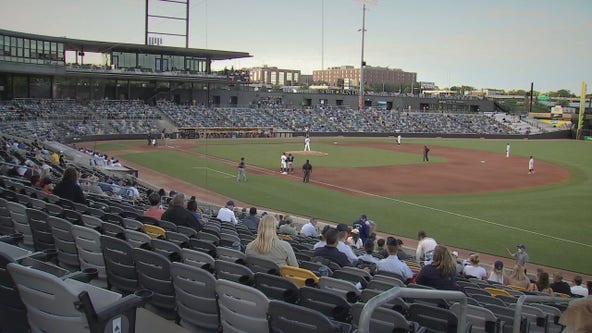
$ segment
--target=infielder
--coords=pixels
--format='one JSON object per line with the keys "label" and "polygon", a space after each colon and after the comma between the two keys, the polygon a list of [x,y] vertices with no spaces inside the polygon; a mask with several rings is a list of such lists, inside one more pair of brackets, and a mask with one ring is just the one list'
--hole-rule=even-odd
{"label": "infielder", "polygon": [[529,161],[529,170],[528,174],[531,175],[529,174],[533,174],[535,173],[534,164],[534,158],[531,154]]}
{"label": "infielder", "polygon": [[510,152],[511,148],[509,143],[507,143],[506,148],[506,158],[509,158],[510,156]]}
{"label": "infielder", "polygon": [[238,170],[236,181],[240,181],[241,177],[246,183],[247,181],[246,171],[244,157],[243,158],[242,156],[237,168]]}
{"label": "infielder", "polygon": [[305,137],[305,142],[304,151],[308,151],[312,150],[310,148],[310,137],[308,136]]}
{"label": "infielder", "polygon": [[397,144],[400,145],[401,145],[401,142],[402,138],[400,134],[397,136]]}
{"label": "infielder", "polygon": [[287,174],[287,157],[284,151],[281,156],[281,167],[280,172],[283,174]]}

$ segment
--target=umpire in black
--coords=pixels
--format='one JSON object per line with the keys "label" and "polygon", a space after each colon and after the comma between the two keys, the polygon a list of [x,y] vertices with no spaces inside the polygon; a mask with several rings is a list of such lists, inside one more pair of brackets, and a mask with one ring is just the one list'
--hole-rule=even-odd
{"label": "umpire in black", "polygon": [[306,163],[302,166],[303,172],[303,181],[304,183],[308,183],[309,181],[310,175],[312,172],[312,166],[309,161],[310,160],[306,160]]}

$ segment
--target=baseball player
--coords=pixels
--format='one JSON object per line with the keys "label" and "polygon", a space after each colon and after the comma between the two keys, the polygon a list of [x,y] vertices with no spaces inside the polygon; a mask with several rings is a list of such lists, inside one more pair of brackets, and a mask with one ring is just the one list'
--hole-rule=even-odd
{"label": "baseball player", "polygon": [[284,151],[281,156],[281,168],[280,172],[283,174],[287,174],[287,157]]}
{"label": "baseball player", "polygon": [[509,158],[510,156],[510,149],[511,151],[510,143],[507,143],[506,148],[506,158]]}
{"label": "baseball player", "polygon": [[287,157],[288,170],[286,170],[290,173],[293,173],[294,171],[293,165],[294,163],[294,157],[290,152]]}
{"label": "baseball player", "polygon": [[423,160],[424,162],[428,162],[429,160],[428,154],[430,150],[427,146],[424,146],[423,155]]}
{"label": "baseball player", "polygon": [[531,155],[529,159],[529,170],[528,174],[531,175],[529,174],[533,174],[535,173],[534,164],[534,157]]}
{"label": "baseball player", "polygon": [[237,168],[238,170],[236,181],[240,181],[241,177],[246,183],[247,181],[246,171],[244,157],[241,157],[241,159]]}
{"label": "baseball player", "polygon": [[397,144],[400,145],[401,145],[401,142],[402,138],[400,134],[397,136]]}
{"label": "baseball player", "polygon": [[310,148],[310,137],[307,135],[305,138],[305,142],[304,151],[308,151],[312,150]]}

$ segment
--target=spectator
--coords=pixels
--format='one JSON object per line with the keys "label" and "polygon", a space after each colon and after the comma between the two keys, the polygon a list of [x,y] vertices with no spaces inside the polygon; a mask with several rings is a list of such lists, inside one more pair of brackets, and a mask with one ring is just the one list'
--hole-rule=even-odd
{"label": "spectator", "polygon": [[388,253],[385,246],[386,244],[386,240],[383,238],[381,238],[376,240],[376,255],[377,255],[382,258],[384,258],[388,257]]}
{"label": "spectator", "polygon": [[420,230],[418,233],[418,238],[419,242],[416,251],[416,261],[420,264],[422,260],[426,262],[431,260],[432,255],[433,251],[437,245],[437,242],[433,238],[427,237],[426,231]]}
{"label": "spectator", "polygon": [[373,255],[374,251],[374,241],[371,240],[367,240],[364,244],[364,248],[365,254],[359,256],[358,259],[358,263],[362,262],[373,263],[375,264],[380,260],[377,258]]}
{"label": "spectator", "polygon": [[565,294],[571,296],[573,296],[571,292],[571,288],[567,282],[563,281],[563,277],[561,273],[556,271],[553,275],[553,283],[550,284],[550,288],[555,292]]}
{"label": "spectator", "polygon": [[487,278],[487,272],[484,267],[479,266],[480,260],[478,255],[476,254],[474,254],[469,257],[470,265],[466,265],[463,270],[463,274],[467,277],[474,277],[482,280],[486,280]]}
{"label": "spectator", "polygon": [[166,210],[162,209],[160,205],[161,199],[159,194],[155,192],[152,192],[148,197],[149,202],[151,206],[151,207],[144,211],[143,215],[146,216],[152,217],[158,220],[160,220],[162,216],[165,211]]}
{"label": "spectator", "polygon": [[414,260],[414,257],[405,252],[403,248],[403,242],[401,239],[397,239],[398,243],[398,252],[397,256],[402,260]]}
{"label": "spectator", "polygon": [[41,179],[40,175],[36,174],[35,174],[31,176],[29,180],[30,180],[30,186],[35,188],[39,188],[40,187],[40,183]]}
{"label": "spectator", "polygon": [[62,179],[54,188],[53,193],[54,194],[62,198],[67,199],[71,201],[83,204],[88,204],[83,192],[81,188],[78,184],[78,173],[74,167],[68,167],[64,172]]}
{"label": "spectator", "polygon": [[249,215],[248,215],[243,219],[243,223],[247,226],[248,229],[255,233],[257,232],[259,223],[260,223],[260,219],[257,215],[257,208],[255,207],[251,207],[249,211]]}
{"label": "spectator", "polygon": [[455,261],[456,269],[457,276],[461,276],[465,265],[458,259],[459,255],[458,251],[452,251],[452,254]]}
{"label": "spectator", "polygon": [[519,265],[515,265],[511,273],[508,277],[508,285],[513,286],[515,286],[521,288],[525,290],[532,290],[533,288],[530,281],[526,275],[525,272],[524,267],[523,267]]}
{"label": "spectator", "polygon": [[161,219],[163,220],[172,222],[179,226],[183,226],[190,227],[200,232],[203,226],[195,217],[190,211],[185,208],[185,195],[182,193],[177,193],[173,198],[169,207],[162,215]]}
{"label": "spectator", "polygon": [[53,182],[50,178],[46,176],[41,179],[39,183],[42,191],[48,194],[52,194],[53,192],[54,186]]}
{"label": "spectator", "polygon": [[347,225],[345,224],[338,224],[336,228],[338,232],[338,240],[337,249],[345,254],[351,263],[353,264],[357,261],[357,257],[354,253],[351,247],[346,244],[345,242],[349,229]]}
{"label": "spectator", "polygon": [[326,232],[328,232],[332,227],[329,225],[325,225],[322,230],[321,233],[319,241],[313,245],[313,250],[318,248],[320,247],[324,247],[326,244]]}
{"label": "spectator", "polygon": [[442,290],[458,290],[460,289],[456,281],[456,261],[446,247],[441,245],[437,245],[434,251],[432,260],[430,264],[424,266],[419,273],[416,279],[416,283]]}
{"label": "spectator", "polygon": [[238,221],[233,210],[235,206],[233,201],[231,200],[227,202],[225,207],[220,208],[220,209],[217,215],[217,219],[218,219],[222,222],[231,223],[235,225],[239,222]]}
{"label": "spectator", "polygon": [[359,235],[359,230],[357,229],[353,229],[350,236],[346,240],[347,245],[349,246],[353,249],[362,249],[364,245]]}
{"label": "spectator", "polygon": [[88,193],[98,194],[102,195],[106,195],[105,194],[102,189],[97,183],[98,177],[97,179],[95,175],[90,177],[86,174],[82,174],[80,181],[80,185],[83,190],[84,191]]}
{"label": "spectator", "polygon": [[537,291],[548,294],[553,294],[554,290],[550,287],[549,280],[549,274],[545,272],[541,272],[538,274],[538,278],[535,283]]}
{"label": "spectator", "polygon": [[571,302],[566,310],[564,311],[559,320],[560,324],[565,326],[565,330],[561,332],[574,333],[581,333],[592,332],[592,315],[592,298],[588,297],[587,298],[581,299]]}
{"label": "spectator", "polygon": [[576,296],[586,297],[589,295],[589,291],[586,287],[582,286],[582,277],[578,275],[576,276],[575,276],[573,281],[575,285],[571,287],[571,293]]}
{"label": "spectator", "polygon": [[314,256],[316,256],[331,260],[340,266],[352,266],[352,265],[348,257],[342,252],[337,249],[337,246],[339,242],[339,232],[335,229],[330,227],[325,233],[326,241],[326,245],[321,247],[316,248],[314,251]]}
{"label": "spectator", "polygon": [[396,238],[392,237],[388,237],[386,241],[386,246],[389,256],[385,258],[380,260],[377,264],[377,269],[380,271],[384,271],[398,274],[403,278],[403,282],[408,283],[412,277],[413,273],[409,267],[403,262],[399,259],[397,255],[398,249],[398,242]]}
{"label": "spectator", "polygon": [[289,265],[290,266],[298,267],[298,263],[291,245],[287,242],[278,238],[276,231],[276,221],[274,217],[270,215],[267,215],[261,219],[259,224],[256,238],[254,240],[247,244],[245,252],[247,256],[257,257],[270,260],[281,266]]}
{"label": "spectator", "polygon": [[197,221],[201,222],[201,209],[199,209],[198,205],[196,201],[197,200],[189,200],[187,203],[187,210],[189,210],[193,215]]}
{"label": "spectator", "polygon": [[503,262],[498,260],[494,263],[494,267],[489,276],[487,280],[493,282],[505,285],[507,282],[505,278],[504,271],[504,266]]}
{"label": "spectator", "polygon": [[140,199],[140,194],[138,189],[137,188],[137,182],[132,179],[126,180],[125,195],[135,203],[136,202]]}
{"label": "spectator", "polygon": [[310,218],[309,222],[307,224],[303,225],[300,231],[300,235],[306,237],[311,237],[316,238],[318,237],[318,233],[316,228],[317,222],[318,221],[314,218]]}
{"label": "spectator", "polygon": [[285,223],[280,226],[278,230],[278,233],[292,236],[296,236],[297,235],[297,231],[293,225],[292,220],[290,217],[286,217],[285,222]]}

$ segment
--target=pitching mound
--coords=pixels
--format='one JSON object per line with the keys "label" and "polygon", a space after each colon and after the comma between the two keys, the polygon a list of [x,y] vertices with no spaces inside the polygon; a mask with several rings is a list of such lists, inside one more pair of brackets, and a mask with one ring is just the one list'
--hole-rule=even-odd
{"label": "pitching mound", "polygon": [[287,151],[286,153],[292,154],[293,155],[312,156],[324,156],[328,155],[328,153],[316,151]]}

